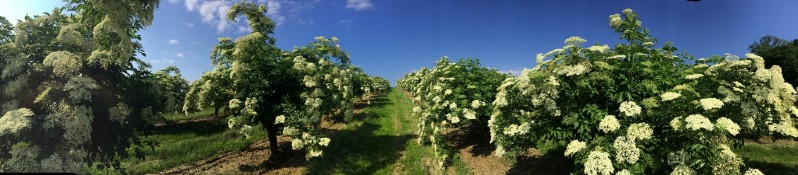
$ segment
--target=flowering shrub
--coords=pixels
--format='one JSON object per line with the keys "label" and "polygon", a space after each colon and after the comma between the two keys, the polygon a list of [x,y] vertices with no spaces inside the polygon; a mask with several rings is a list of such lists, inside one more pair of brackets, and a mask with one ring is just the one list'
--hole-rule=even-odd
{"label": "flowering shrub", "polygon": [[[521,76],[506,79],[501,85],[493,103],[493,112],[489,121],[491,140],[497,147],[496,154],[510,159],[530,148],[545,142],[568,143],[563,154],[576,162],[578,172],[589,174],[741,174],[744,167],[741,159],[727,146],[744,138],[767,135],[775,137],[798,137],[798,133],[791,120],[795,113],[796,89],[784,81],[778,65],[766,70],[762,57],[747,53],[745,60],[728,55],[696,60],[692,63],[686,63],[673,53],[677,50],[668,42],[661,48],[654,48],[655,40],[642,25],[637,15],[628,8],[621,14],[610,15],[610,27],[626,41],[611,49],[606,45],[595,45],[583,49],[584,38],[572,37],[567,39],[564,47],[537,56],[538,65],[531,69],[524,70]],[[744,174],[762,174],[758,170],[748,169]],[[686,55],[680,55],[687,60],[694,59]]]}
{"label": "flowering shrub", "polygon": [[[499,73],[494,69],[480,67],[478,60],[470,59],[462,59],[457,62],[450,61],[446,56],[437,61],[433,69],[422,68],[420,71],[408,74],[398,81],[397,86],[408,91],[414,96],[415,105],[411,114],[419,120],[419,127],[418,134],[420,143],[428,143],[432,145],[439,160],[438,166],[444,166],[453,153],[446,145],[443,133],[449,131],[454,128],[458,128],[475,132],[478,138],[481,130],[487,136],[486,124],[491,106],[485,102],[492,99],[500,82],[509,75]],[[521,128],[513,130],[513,132],[525,130]]]}

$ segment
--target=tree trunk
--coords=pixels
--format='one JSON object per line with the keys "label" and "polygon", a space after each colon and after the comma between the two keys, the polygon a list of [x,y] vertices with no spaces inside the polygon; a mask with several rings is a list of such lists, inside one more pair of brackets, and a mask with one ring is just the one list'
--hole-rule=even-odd
{"label": "tree trunk", "polygon": [[220,116],[218,114],[219,110],[219,106],[218,105],[214,105],[214,117],[217,118]]}
{"label": "tree trunk", "polygon": [[280,152],[278,148],[277,131],[278,127],[272,122],[273,123],[268,123],[267,121],[266,126],[267,132],[267,136],[269,140],[270,145],[270,149],[272,153],[272,156],[280,154]]}

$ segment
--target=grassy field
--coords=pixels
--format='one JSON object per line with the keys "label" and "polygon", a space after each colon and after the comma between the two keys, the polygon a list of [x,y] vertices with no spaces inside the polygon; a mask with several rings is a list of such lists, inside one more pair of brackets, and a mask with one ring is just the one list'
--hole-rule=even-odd
{"label": "grassy field", "polygon": [[147,159],[143,160],[132,158],[124,160],[122,164],[128,173],[135,174],[155,173],[183,165],[214,157],[227,152],[242,150],[246,148],[251,144],[258,140],[265,139],[265,131],[258,129],[253,136],[247,139],[243,138],[237,131],[228,129],[226,120],[212,120],[210,121],[194,122],[177,124],[166,126],[158,129],[151,135],[142,137],[143,142],[148,142],[156,144],[154,148],[147,147],[143,148]]}
{"label": "grassy field", "polygon": [[[213,117],[214,113],[214,109],[212,108],[206,108],[206,109],[185,115],[184,113],[167,113],[162,115],[164,119],[165,119],[170,122],[175,122],[183,120],[187,120],[191,119],[202,118]],[[221,110],[219,112],[219,116],[223,116],[225,111]]]}
{"label": "grassy field", "polygon": [[[409,113],[413,105],[409,98],[395,89],[386,95],[378,97],[362,112],[356,115],[354,120],[343,130],[337,133],[331,138],[334,140],[326,150],[323,158],[311,162],[309,174],[438,174],[429,171],[435,171],[431,167],[434,154],[430,147],[417,145],[414,133],[416,125],[414,120],[410,119]],[[455,160],[453,173],[457,174],[471,174],[462,162]]]}
{"label": "grassy field", "polygon": [[735,150],[735,152],[743,158],[745,164],[751,167],[760,169],[764,174],[798,174],[798,142],[794,141],[780,141],[773,143],[764,144],[751,141],[752,142],[746,142],[744,146]]}

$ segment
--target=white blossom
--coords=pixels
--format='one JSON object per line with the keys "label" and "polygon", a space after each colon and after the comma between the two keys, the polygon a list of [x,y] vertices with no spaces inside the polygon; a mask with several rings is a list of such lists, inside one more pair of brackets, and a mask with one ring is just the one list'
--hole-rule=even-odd
{"label": "white blossom", "polygon": [[323,139],[322,137],[319,141],[319,145],[327,147],[331,140],[329,138],[325,137]]}
{"label": "white blossom", "polygon": [[285,123],[286,117],[284,115],[280,115],[276,117],[275,120],[275,124],[278,124]]}
{"label": "white blossom", "polygon": [[711,131],[712,131],[714,127],[710,120],[703,116],[699,114],[692,114],[685,118],[686,123],[685,127],[688,129],[694,130],[705,129]]}
{"label": "white blossom", "polygon": [[640,150],[635,143],[635,139],[626,137],[624,136],[620,136],[615,139],[613,146],[616,150],[616,160],[619,162],[626,162],[632,164],[636,163],[639,159],[640,154]]}
{"label": "white blossom", "polygon": [[604,117],[599,124],[599,130],[600,130],[605,133],[608,133],[616,130],[621,127],[620,126],[619,122],[615,116],[613,115],[608,115]]}
{"label": "white blossom", "polygon": [[675,170],[671,172],[670,175],[696,175],[697,173],[693,169],[686,165],[682,164],[677,166],[673,169]]}
{"label": "white blossom", "polygon": [[624,169],[619,171],[614,175],[632,175],[630,171],[626,169]]}
{"label": "white blossom", "polygon": [[677,131],[681,130],[681,126],[683,125],[682,118],[683,117],[675,117],[677,118],[673,118],[669,123],[669,124],[673,129]]}
{"label": "white blossom", "polygon": [[626,57],[626,55],[615,55],[608,57],[608,59],[625,59]]}
{"label": "white blossom", "polygon": [[567,146],[564,155],[566,156],[570,156],[586,147],[586,143],[578,140],[572,140]]}
{"label": "white blossom", "polygon": [[700,99],[699,101],[704,110],[708,110],[721,108],[723,105],[723,101],[720,100],[716,98],[703,98],[705,99]]}
{"label": "white blossom", "polygon": [[718,128],[723,129],[727,131],[734,136],[738,134],[740,129],[740,126],[735,123],[731,120],[725,117],[720,117],[722,118],[717,119],[716,124]]}
{"label": "white blossom", "polygon": [[684,78],[688,79],[692,79],[690,80],[695,79],[696,79],[700,78],[704,76],[703,74],[690,74],[692,75],[688,75]]}
{"label": "white blossom", "polygon": [[467,120],[468,119],[472,120],[477,119],[475,112],[471,110],[465,109],[463,110],[464,116]]}
{"label": "white blossom", "polygon": [[482,102],[478,100],[473,100],[471,104],[471,106],[473,109],[477,109],[485,102]]}
{"label": "white blossom", "polygon": [[619,14],[614,14],[609,17],[610,26],[613,28],[616,28],[620,26],[622,22],[622,20]]}
{"label": "white blossom", "polygon": [[591,151],[588,156],[587,160],[584,164],[584,173],[591,175],[611,175],[615,170],[613,166],[612,161],[609,154],[605,152],[596,150],[597,151]]}
{"label": "white blossom", "polygon": [[668,101],[681,97],[681,94],[673,92],[667,92],[665,93],[660,96],[662,99],[662,101]]}
{"label": "white blossom", "polygon": [[3,135],[9,133],[13,134],[18,132],[23,129],[31,127],[32,123],[31,119],[29,118],[35,114],[29,109],[25,108],[21,108],[19,109],[10,111],[5,113],[0,120],[0,135]]}
{"label": "white blossom", "polygon": [[597,45],[591,46],[587,48],[588,50],[601,53],[605,53],[606,52],[610,49],[608,45],[604,44],[606,45]]}
{"label": "white blossom", "polygon": [[750,169],[749,169],[743,174],[746,175],[763,175],[765,174],[760,171],[760,170],[752,168]]}
{"label": "white blossom", "polygon": [[630,125],[627,131],[627,137],[632,140],[642,140],[649,139],[653,135],[653,131],[650,126],[646,123],[636,123]]}
{"label": "white blossom", "polygon": [[621,103],[619,109],[625,116],[629,116],[629,117],[637,115],[641,113],[642,108],[632,101],[626,101]]}
{"label": "white blossom", "polygon": [[295,150],[299,150],[303,148],[304,146],[303,141],[299,139],[293,139],[292,142],[292,149]]}
{"label": "white blossom", "polygon": [[586,40],[581,38],[581,37],[576,36],[572,36],[564,41],[565,44],[570,45],[578,45],[586,42]]}

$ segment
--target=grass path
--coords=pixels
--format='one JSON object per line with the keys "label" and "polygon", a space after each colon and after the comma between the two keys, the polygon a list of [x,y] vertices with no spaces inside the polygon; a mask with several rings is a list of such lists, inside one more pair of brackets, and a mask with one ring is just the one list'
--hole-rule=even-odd
{"label": "grass path", "polygon": [[[330,145],[322,158],[311,162],[309,169],[309,174],[439,174],[430,172],[434,154],[428,146],[417,145],[414,132],[416,127],[415,120],[408,118],[413,105],[409,98],[402,94],[400,90],[395,89],[385,95],[379,96],[372,100],[370,105],[362,112],[356,115],[353,121],[344,129],[336,133],[332,138]],[[461,162],[452,169],[446,174],[468,174],[467,169]]]}

